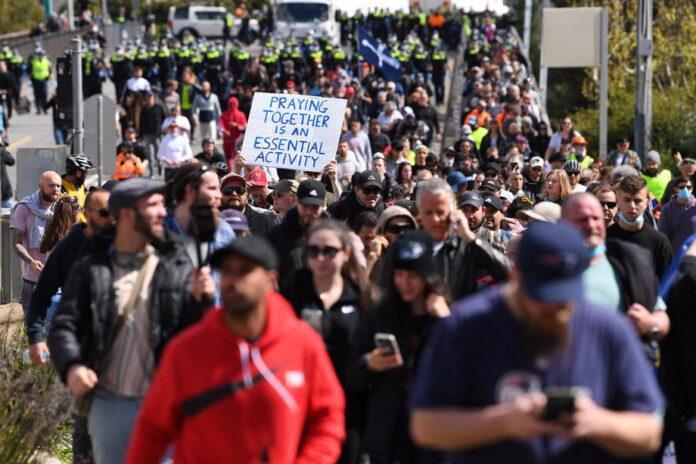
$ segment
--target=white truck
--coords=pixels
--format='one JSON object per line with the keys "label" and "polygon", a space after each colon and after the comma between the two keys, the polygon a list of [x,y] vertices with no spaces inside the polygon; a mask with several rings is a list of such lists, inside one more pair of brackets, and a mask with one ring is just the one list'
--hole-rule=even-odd
{"label": "white truck", "polygon": [[332,44],[338,45],[340,38],[340,28],[335,18],[335,8],[332,0],[276,0],[274,5],[275,11],[275,33],[280,38],[296,37],[301,38],[306,37],[312,30],[316,37],[327,37]]}

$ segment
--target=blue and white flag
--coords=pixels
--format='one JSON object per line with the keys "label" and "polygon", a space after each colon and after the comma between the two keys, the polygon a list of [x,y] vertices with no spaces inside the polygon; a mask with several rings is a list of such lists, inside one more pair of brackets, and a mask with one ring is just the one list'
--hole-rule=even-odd
{"label": "blue and white flag", "polygon": [[380,43],[368,33],[366,29],[360,25],[357,26],[358,44],[358,53],[363,56],[366,61],[372,65],[376,66],[384,75],[386,80],[396,82],[400,79],[402,72],[401,63],[390,54],[387,45]]}

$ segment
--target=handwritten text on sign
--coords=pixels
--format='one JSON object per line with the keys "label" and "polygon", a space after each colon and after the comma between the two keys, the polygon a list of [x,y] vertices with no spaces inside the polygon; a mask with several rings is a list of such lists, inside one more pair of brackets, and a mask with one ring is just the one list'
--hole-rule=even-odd
{"label": "handwritten text on sign", "polygon": [[341,128],[345,113],[346,100],[315,97],[299,95],[274,94],[257,92],[254,97],[242,148],[242,152],[250,164],[316,172],[322,171],[325,166],[335,158],[337,145],[341,134]]}

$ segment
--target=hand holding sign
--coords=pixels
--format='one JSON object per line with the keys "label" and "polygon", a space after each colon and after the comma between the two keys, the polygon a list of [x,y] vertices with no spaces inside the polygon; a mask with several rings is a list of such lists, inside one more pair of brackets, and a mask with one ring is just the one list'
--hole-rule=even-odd
{"label": "hand holding sign", "polygon": [[243,151],[251,163],[256,165],[317,172],[332,161],[335,155],[347,100],[339,99],[331,99],[299,95],[255,93],[243,145]]}

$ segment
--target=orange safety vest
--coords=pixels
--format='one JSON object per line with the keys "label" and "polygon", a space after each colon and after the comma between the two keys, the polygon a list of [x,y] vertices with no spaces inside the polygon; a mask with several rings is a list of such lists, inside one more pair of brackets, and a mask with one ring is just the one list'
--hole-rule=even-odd
{"label": "orange safety vest", "polygon": [[141,160],[137,156],[133,155],[129,160],[123,153],[119,153],[115,167],[115,171],[113,175],[113,179],[121,181],[127,179],[140,176],[144,173],[144,171]]}

